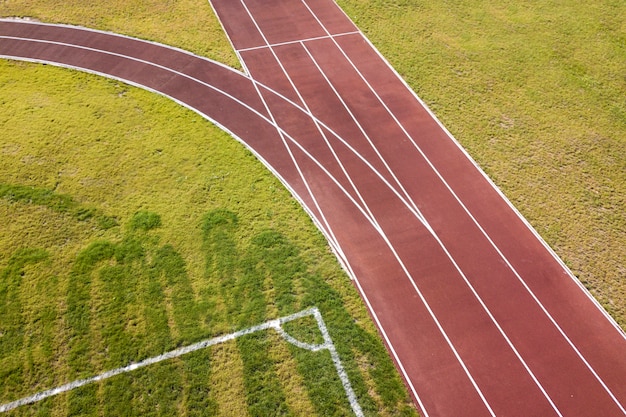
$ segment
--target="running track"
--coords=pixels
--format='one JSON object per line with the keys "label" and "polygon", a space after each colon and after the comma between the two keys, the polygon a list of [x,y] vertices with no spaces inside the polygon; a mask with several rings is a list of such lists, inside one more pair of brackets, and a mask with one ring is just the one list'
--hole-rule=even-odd
{"label": "running track", "polygon": [[361,293],[421,412],[430,416],[626,416],[626,336],[604,312],[363,36],[332,0],[215,0],[211,1],[247,72],[243,74],[183,51],[120,36],[78,28],[0,20],[0,56],[77,68],[111,77],[163,94],[209,118],[251,149],[293,193],[320,228]]}

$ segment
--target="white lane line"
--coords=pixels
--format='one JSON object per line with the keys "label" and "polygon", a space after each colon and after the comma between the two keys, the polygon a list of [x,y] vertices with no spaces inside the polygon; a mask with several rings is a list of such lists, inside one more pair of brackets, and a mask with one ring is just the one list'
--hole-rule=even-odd
{"label": "white lane line", "polygon": [[[376,97],[413,145],[464,211],[478,228],[491,245],[496,251],[536,303],[572,349],[625,415],[626,411],[606,384],[593,368],[560,326],[510,262],[461,200],[449,184],[422,150],[400,121],[396,117],[344,50],[333,38],[332,40],[359,76],[366,84],[370,90]],[[555,410],[560,413],[547,393],[532,373],[527,367],[531,375]],[[327,33],[330,33],[325,26],[310,8],[305,0],[301,0],[312,15]],[[370,45],[376,52],[378,52],[362,33],[360,34]],[[438,122],[432,113],[428,113]],[[477,169],[482,172],[478,166],[474,164]],[[449,132],[444,130],[450,136]],[[531,228],[535,233],[537,237],[535,230]]]}
{"label": "white lane line", "polygon": [[[75,31],[81,31],[104,35],[116,38],[128,39],[130,41],[144,43],[177,52],[218,66],[222,69],[227,70],[238,75],[246,75],[238,70],[221,62],[208,58],[205,56],[197,55],[189,51],[173,46],[164,44],[154,41],[144,39],[140,39],[130,36],[81,26],[57,23],[51,23],[25,20],[17,18],[12,18],[0,17],[0,23],[4,22],[9,23],[17,23],[21,25],[29,25],[68,29]],[[24,40],[29,38],[15,38]]]}
{"label": "white lane line", "polygon": [[[286,45],[297,44],[303,42],[339,37],[343,36],[357,34],[361,34],[357,31],[345,32],[346,33],[330,34],[330,33],[326,36],[314,37],[276,43],[271,44],[259,30],[266,44],[253,47],[246,48],[236,49],[237,52],[243,52],[277,47]],[[255,24],[258,30],[258,25],[256,25],[256,20],[252,19]]]}
{"label": "white lane line", "polygon": [[217,10],[214,6],[211,0],[207,0],[209,5],[213,11],[214,14],[222,29],[222,33],[227,34],[226,39],[227,38],[232,50],[234,51],[240,64],[242,65],[243,71],[246,75],[250,74],[239,52],[235,46],[227,31],[221,18]]}
{"label": "white lane line", "polygon": [[[319,133],[335,159],[335,160],[348,180],[352,188],[356,193],[362,204],[362,207],[369,212],[370,218],[374,219],[374,217],[362,196],[358,190],[351,177],[347,171],[328,140],[325,132],[321,129],[319,124],[313,116],[311,111],[303,97],[276,54],[273,48],[270,45],[269,50],[273,57],[280,67],[284,75],[297,95],[304,107],[305,112],[313,121]],[[262,31],[256,20],[243,0],[241,0],[241,4],[245,9],[265,43],[269,45],[269,43],[265,35]]]}
{"label": "white lane line", "polygon": [[[322,316],[317,307],[313,307],[288,316],[268,321],[259,325],[225,335],[206,340],[128,365],[102,373],[93,377],[74,381],[64,385],[37,393],[0,406],[0,414],[9,411],[24,405],[32,404],[41,400],[67,392],[86,385],[105,380],[118,375],[126,373],[167,360],[173,359],[184,355],[261,331],[272,329],[276,331],[288,342],[307,350],[314,352],[325,350],[330,352],[333,363],[344,388],[347,397],[353,411],[358,417],[364,416],[362,410],[334,345]],[[301,342],[293,338],[282,328],[283,324],[312,315],[325,341],[321,344],[312,345]]]}

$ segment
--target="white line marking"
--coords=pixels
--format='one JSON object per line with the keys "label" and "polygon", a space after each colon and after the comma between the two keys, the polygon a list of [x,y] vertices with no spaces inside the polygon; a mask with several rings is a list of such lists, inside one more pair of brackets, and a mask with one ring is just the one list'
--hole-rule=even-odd
{"label": "white line marking", "polygon": [[[213,89],[222,93],[228,95],[228,94],[213,87]],[[236,101],[239,101],[232,96],[230,97]],[[206,84],[198,80],[195,80],[201,83],[206,85]],[[261,115],[258,115],[264,119],[266,118]],[[75,45],[68,45],[66,46],[71,46],[76,47]],[[266,163],[266,166],[270,167],[270,165]],[[168,69],[169,70],[173,72],[175,71]],[[279,178],[281,177],[277,175],[278,179]],[[213,86],[208,85],[207,86],[211,87]],[[292,192],[292,194],[293,194],[295,195],[296,194]],[[184,76],[186,75],[182,74],[180,74]],[[186,76],[188,78],[192,78],[187,76]],[[228,129],[224,129],[227,131],[228,131]],[[92,49],[90,48],[85,48],[88,49]],[[303,207],[306,207],[304,204]],[[116,54],[114,55],[118,55],[120,54]],[[153,64],[151,65],[155,65],[157,64]],[[270,89],[268,88],[268,90],[272,90]],[[285,183],[284,181],[283,179],[283,183]],[[177,101],[178,103],[178,100],[174,100]],[[292,140],[294,139],[289,138]],[[259,159],[263,160],[262,158]],[[274,170],[271,171],[275,172]],[[289,187],[286,188],[290,189]],[[314,219],[313,215],[312,218]],[[125,80],[126,82],[128,81],[126,80]],[[205,115],[204,115],[205,117],[207,116]],[[321,229],[320,229],[320,230],[324,231]],[[126,57],[129,58],[131,57]],[[147,63],[150,64],[152,63]],[[188,107],[190,106],[185,106]],[[250,106],[245,106],[248,107]],[[252,110],[254,111],[253,109],[250,110]],[[255,111],[256,114],[257,112]]]}
{"label": "white line marking", "polygon": [[[355,275],[343,251],[337,242],[334,234],[329,234],[325,225],[317,217],[301,197],[286,180],[267,160],[245,141],[228,128],[210,116],[182,101],[162,92],[133,81],[102,72],[52,61],[0,54],[0,58],[13,59],[36,63],[53,65],[64,68],[80,70],[84,72],[120,81],[165,97],[198,114],[229,134],[251,152],[274,175],[300,204],[316,226],[325,237],[336,257],[350,278],[354,279]],[[275,127],[272,121],[252,107],[221,89],[182,73],[177,74],[207,87],[227,97],[248,110],[265,122]],[[0,36],[0,39],[5,38],[30,42],[59,44],[65,46],[92,50],[106,54],[116,55],[158,67],[159,65],[141,60],[128,56],[113,53],[106,51],[58,42],[14,37]],[[268,87],[247,77],[241,73],[231,69],[238,74],[273,93],[302,112],[307,113],[295,103]],[[346,194],[348,193],[329,172],[324,170],[325,174],[329,176],[340,188]],[[290,141],[295,143],[294,139],[281,128],[278,128],[280,133],[285,135]],[[312,158],[317,165],[323,168],[321,164],[305,151],[307,157]],[[166,67],[161,68],[175,73],[177,72]]]}
{"label": "white line marking", "polygon": [[[272,48],[286,45],[297,44],[303,42],[332,38],[355,34],[360,34],[360,32],[356,31],[342,33],[336,34],[330,34],[330,33],[326,36],[313,37],[290,41],[288,41],[271,44],[269,42],[259,28],[259,32],[263,38],[266,44],[264,45],[260,45],[255,47],[243,48],[236,50],[239,52],[243,52],[262,49]],[[256,21],[250,15],[257,28],[258,30],[258,25],[256,25]],[[244,6],[249,13],[250,13],[248,9],[244,3]]]}
{"label": "white line marking", "polygon": [[[240,337],[261,331],[272,329],[278,332],[286,341],[304,349],[314,352],[329,350],[334,365],[355,415],[361,417],[363,413],[352,387],[321,314],[316,306],[285,317],[268,321],[259,325],[225,335],[206,340],[128,365],[102,373],[93,377],[79,380],[51,389],[8,403],[0,405],[0,413],[6,412],[21,406],[34,403],[53,396],[90,384],[108,379],[112,377],[164,361],[179,357],[183,355],[233,340]],[[312,345],[298,341],[287,333],[282,327],[283,324],[308,316],[313,316],[322,335],[324,340],[323,344]]]}

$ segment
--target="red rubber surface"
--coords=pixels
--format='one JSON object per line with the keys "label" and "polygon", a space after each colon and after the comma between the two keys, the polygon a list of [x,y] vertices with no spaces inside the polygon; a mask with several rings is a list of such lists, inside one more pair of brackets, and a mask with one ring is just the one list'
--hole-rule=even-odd
{"label": "red rubber surface", "polygon": [[246,144],[278,175],[311,214],[360,290],[418,406],[425,415],[438,416],[613,416],[626,415],[626,338],[447,133],[331,0],[212,0],[212,4],[249,73],[249,77],[184,52],[115,35],[72,28],[0,21],[0,55],[56,63],[116,77],[170,96],[221,125]]}

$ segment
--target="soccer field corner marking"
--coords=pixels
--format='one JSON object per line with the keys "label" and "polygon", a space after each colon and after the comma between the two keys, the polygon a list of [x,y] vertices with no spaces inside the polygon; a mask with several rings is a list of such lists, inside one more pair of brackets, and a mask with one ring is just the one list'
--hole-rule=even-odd
{"label": "soccer field corner marking", "polygon": [[[0,404],[0,413],[4,413],[25,405],[32,404],[51,397],[97,382],[103,381],[112,377],[129,372],[200,350],[261,331],[272,329],[278,332],[284,340],[300,348],[314,352],[328,350],[353,412],[358,417],[362,417],[364,414],[334,345],[320,311],[316,306],[294,314],[271,320],[255,326],[228,334],[208,339],[180,348],[153,357],[102,373],[92,377],[73,381],[67,384],[33,394],[5,404]],[[323,344],[313,345],[299,341],[291,336],[282,328],[283,324],[312,315],[324,340]]]}

